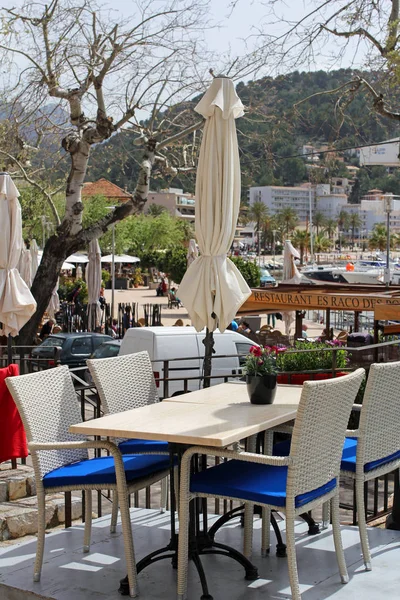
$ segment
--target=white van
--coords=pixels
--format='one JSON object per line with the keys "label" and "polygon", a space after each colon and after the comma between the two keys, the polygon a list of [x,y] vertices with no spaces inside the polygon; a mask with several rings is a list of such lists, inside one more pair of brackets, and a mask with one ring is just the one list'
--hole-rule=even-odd
{"label": "white van", "polygon": [[[145,327],[141,328],[131,328],[127,330],[121,344],[119,355],[129,354],[147,350],[154,367],[155,379],[164,377],[164,366],[163,361],[169,360],[168,379],[180,378],[180,381],[169,381],[164,391],[164,382],[159,382],[159,397],[171,396],[187,391],[192,391],[202,387],[202,380],[188,380],[185,387],[184,379],[191,377],[201,377],[203,368],[203,360],[205,349],[203,342],[205,335],[205,331],[198,333],[194,327]],[[247,355],[254,342],[239,333],[227,330],[223,334],[217,330],[214,334],[214,353],[212,361],[212,376],[221,375],[221,378],[211,378],[211,386],[224,382],[224,377],[240,374],[245,355]],[[244,357],[233,356],[240,354]],[[183,359],[175,361],[171,359]]]}

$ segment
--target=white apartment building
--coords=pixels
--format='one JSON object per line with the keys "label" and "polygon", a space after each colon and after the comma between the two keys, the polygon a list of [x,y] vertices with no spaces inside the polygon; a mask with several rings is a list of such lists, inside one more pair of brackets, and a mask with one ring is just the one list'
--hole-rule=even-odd
{"label": "white apartment building", "polygon": [[329,184],[321,184],[314,186],[307,184],[294,187],[273,186],[251,187],[249,193],[249,197],[250,205],[257,201],[261,201],[268,207],[270,215],[274,215],[284,209],[289,207],[295,210],[298,216],[300,223],[304,224],[308,221],[310,213],[310,202],[313,215],[317,211],[322,212],[326,218],[335,218],[340,211],[343,205],[347,204],[347,196],[343,191],[341,186],[336,185],[334,190],[342,193],[333,193]]}

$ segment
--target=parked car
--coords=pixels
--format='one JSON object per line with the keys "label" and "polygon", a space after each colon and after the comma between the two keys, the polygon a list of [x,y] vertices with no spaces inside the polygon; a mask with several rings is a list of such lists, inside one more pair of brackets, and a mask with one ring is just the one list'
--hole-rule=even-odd
{"label": "parked car", "polygon": [[[97,333],[87,332],[78,332],[74,333],[63,333],[51,335],[32,351],[32,368],[37,369],[46,368],[54,366],[57,352],[57,359],[62,365],[67,365],[71,368],[76,367],[85,366],[87,360],[103,342],[110,341],[114,341],[111,336]],[[35,361],[34,358],[47,359],[47,361]]]}
{"label": "parked car", "polygon": [[[120,349],[122,340],[113,339],[112,341],[107,341],[102,343],[94,352],[91,356],[90,359],[106,358],[110,358],[118,356]],[[84,378],[87,383],[91,385],[94,384],[89,370],[87,369],[84,373]]]}
{"label": "parked car", "polygon": [[276,285],[276,281],[275,279],[266,268],[261,268],[260,271],[260,287],[271,287]]}
{"label": "parked car", "polygon": [[[170,381],[168,387],[168,395],[172,396],[184,392],[184,378],[199,378],[202,374],[204,352],[205,348],[203,342],[205,331],[198,333],[194,327],[147,327],[143,328],[131,328],[127,330],[121,344],[120,355],[128,354],[146,350],[153,362],[153,368],[160,397],[165,396],[163,383],[156,380],[164,377],[163,371],[164,367],[163,361],[169,360],[169,378],[182,380]],[[211,378],[211,385],[215,385],[224,381],[222,376],[227,377],[240,374],[245,358],[254,342],[250,339],[239,333],[227,330],[223,333],[214,331],[215,351],[212,363],[212,376],[221,375],[221,378]],[[192,379],[187,381],[187,391],[193,391],[202,387],[202,379]],[[171,359],[181,359],[176,361]]]}

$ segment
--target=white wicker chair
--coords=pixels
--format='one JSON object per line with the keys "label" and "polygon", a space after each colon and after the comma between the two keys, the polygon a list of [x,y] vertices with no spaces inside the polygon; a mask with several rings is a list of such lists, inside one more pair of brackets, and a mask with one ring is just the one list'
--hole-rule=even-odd
{"label": "white wicker chair", "polygon": [[[92,510],[92,490],[108,489],[118,491],[119,498],[130,594],[133,598],[137,593],[136,568],[128,502],[128,495],[150,485],[168,473],[169,460],[164,456],[131,456],[123,457],[114,443],[107,441],[86,441],[83,436],[69,434],[69,426],[82,421],[78,401],[68,367],[62,366],[30,374],[6,379],[7,385],[19,410],[25,429],[32,458],[36,483],[38,507],[38,538],[34,574],[34,581],[40,581],[43,558],[46,522],[45,507],[46,494],[51,493],[78,490],[85,490],[85,516],[84,553],[89,551],[91,530]],[[89,459],[88,448],[104,448],[112,455]]]}
{"label": "white wicker chair", "polygon": [[360,414],[359,429],[347,432],[342,456],[341,473],[355,479],[358,522],[364,563],[367,570],[371,570],[371,561],[366,524],[364,497],[364,482],[386,474],[400,467],[400,370],[400,362],[371,365]]}
{"label": "white wicker chair", "polygon": [[[275,509],[286,513],[286,529],[289,577],[293,600],[301,600],[297,569],[294,526],[296,516],[331,499],[334,543],[342,582],[347,583],[348,577],[341,540],[339,516],[339,477],[342,448],[350,411],[364,375],[363,368],[348,375],[334,380],[308,382],[304,384],[293,433],[290,456],[284,457],[268,456],[244,452],[240,453],[212,448],[194,447],[186,451],[182,459],[181,470],[179,516],[180,527],[178,557],[178,579],[177,594],[178,600],[185,600],[187,591],[189,502],[196,497],[216,497],[246,501],[245,522],[245,535],[249,536],[248,547],[252,545],[253,502],[269,509]],[[198,453],[233,459],[199,473],[191,474],[191,457]]]}
{"label": "white wicker chair", "polygon": [[[159,398],[154,378],[151,362],[147,350],[133,354],[123,355],[111,358],[88,360],[87,365],[97,389],[103,409],[104,414],[113,414],[159,402]],[[159,441],[132,439],[124,441],[118,440],[121,454],[150,454],[154,453],[161,454],[168,454],[168,443]],[[168,478],[164,478],[161,483],[161,495],[160,509],[163,513],[166,507],[168,486]],[[114,501],[111,526],[111,532],[115,531],[117,516],[118,503]]]}

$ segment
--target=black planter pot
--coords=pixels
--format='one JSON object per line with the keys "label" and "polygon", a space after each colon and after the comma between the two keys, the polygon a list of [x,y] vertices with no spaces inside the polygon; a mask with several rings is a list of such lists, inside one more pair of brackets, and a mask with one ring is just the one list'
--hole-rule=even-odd
{"label": "black planter pot", "polygon": [[275,397],[277,386],[277,375],[270,375],[258,376],[246,375],[246,379],[247,389],[251,403],[256,404],[272,404]]}

